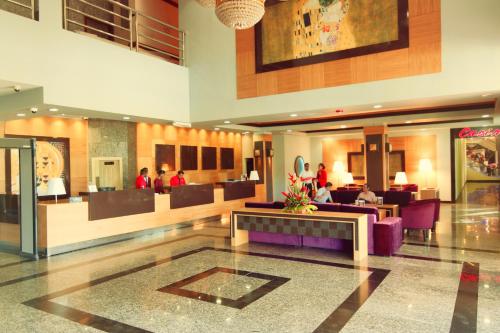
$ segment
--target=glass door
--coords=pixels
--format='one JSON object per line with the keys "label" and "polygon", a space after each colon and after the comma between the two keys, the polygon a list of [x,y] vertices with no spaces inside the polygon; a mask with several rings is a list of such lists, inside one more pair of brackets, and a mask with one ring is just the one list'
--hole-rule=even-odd
{"label": "glass door", "polygon": [[35,139],[12,139],[0,138],[0,252],[20,254],[20,255],[34,258],[38,258],[37,247],[36,195],[35,194],[36,182],[34,169]]}

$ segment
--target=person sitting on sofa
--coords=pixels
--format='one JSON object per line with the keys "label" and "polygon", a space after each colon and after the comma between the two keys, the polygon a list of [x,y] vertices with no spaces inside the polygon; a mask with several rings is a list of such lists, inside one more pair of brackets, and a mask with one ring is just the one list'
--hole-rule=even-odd
{"label": "person sitting on sofa", "polygon": [[377,203],[377,198],[374,192],[370,191],[370,188],[368,184],[365,184],[364,183],[362,192],[360,192],[357,198],[357,200],[363,200],[368,203]]}
{"label": "person sitting on sofa", "polygon": [[319,188],[314,199],[314,201],[320,203],[324,203],[328,202],[333,203],[333,201],[331,195],[332,183],[328,182],[327,182],[324,187]]}

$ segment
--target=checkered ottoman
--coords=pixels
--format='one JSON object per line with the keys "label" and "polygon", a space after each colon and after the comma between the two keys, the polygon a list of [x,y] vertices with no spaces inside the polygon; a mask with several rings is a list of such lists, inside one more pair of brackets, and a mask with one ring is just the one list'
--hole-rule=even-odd
{"label": "checkered ottoman", "polygon": [[400,248],[402,244],[402,219],[399,217],[388,217],[379,222],[374,224],[374,240],[375,246],[374,251],[376,255],[385,256],[390,256],[396,252]]}

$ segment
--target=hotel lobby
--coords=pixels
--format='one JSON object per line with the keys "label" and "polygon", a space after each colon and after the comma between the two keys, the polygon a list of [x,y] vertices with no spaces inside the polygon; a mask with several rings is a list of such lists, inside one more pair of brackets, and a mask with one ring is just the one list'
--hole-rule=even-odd
{"label": "hotel lobby", "polygon": [[0,332],[356,332],[416,332],[487,333],[500,332],[500,24],[500,1],[494,0],[266,0],[0,0],[0,32],[3,42],[0,65]]}

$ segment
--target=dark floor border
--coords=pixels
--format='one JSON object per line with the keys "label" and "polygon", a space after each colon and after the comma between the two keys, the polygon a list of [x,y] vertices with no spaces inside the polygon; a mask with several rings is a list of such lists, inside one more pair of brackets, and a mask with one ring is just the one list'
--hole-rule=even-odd
{"label": "dark floor border", "polygon": [[119,333],[125,332],[142,333],[149,331],[110,319],[99,316],[56,303],[50,300],[81,290],[154,267],[198,253],[208,250],[284,260],[351,269],[360,269],[373,272],[358,288],[315,329],[315,333],[330,332],[339,332],[382,282],[389,273],[390,270],[321,261],[317,260],[284,256],[211,247],[202,247],[197,249],[185,252],[174,256],[168,257],[133,268],[122,271],[39,297],[27,301],[23,304],[47,313],[61,317],[83,325],[92,327],[106,332]]}
{"label": "dark floor border", "polygon": [[408,245],[425,247],[442,248],[447,249],[460,250],[474,252],[489,253],[496,254],[500,254],[500,250],[482,249],[469,248],[452,246],[443,246],[436,244],[429,244],[412,242],[408,242],[404,241],[402,245]]}
{"label": "dark floor border", "polygon": [[459,333],[463,332],[474,333],[477,331],[477,319],[479,280],[479,263],[464,262],[463,264],[459,287],[458,289],[452,321],[450,333]]}
{"label": "dark floor border", "polygon": [[22,264],[27,262],[31,262],[35,260],[33,259],[24,259],[26,260],[21,260],[13,262],[11,262],[6,264],[0,265],[0,269],[5,268]]}

